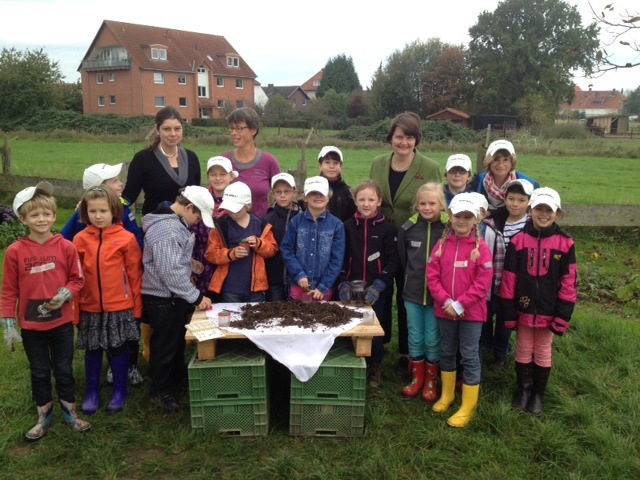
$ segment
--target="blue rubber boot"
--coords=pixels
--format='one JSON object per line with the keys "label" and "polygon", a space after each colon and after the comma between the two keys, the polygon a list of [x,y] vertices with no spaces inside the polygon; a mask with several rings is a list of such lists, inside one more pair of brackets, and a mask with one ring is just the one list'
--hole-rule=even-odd
{"label": "blue rubber boot", "polygon": [[83,413],[87,415],[92,415],[96,413],[99,407],[100,387],[100,378],[102,366],[102,352],[98,355],[90,355],[86,353],[85,354],[86,393],[81,408]]}
{"label": "blue rubber boot", "polygon": [[120,412],[123,408],[127,398],[128,370],[130,360],[129,357],[129,353],[126,354],[110,358],[111,368],[113,372],[114,382],[113,392],[110,403],[107,408],[108,412],[113,413]]}

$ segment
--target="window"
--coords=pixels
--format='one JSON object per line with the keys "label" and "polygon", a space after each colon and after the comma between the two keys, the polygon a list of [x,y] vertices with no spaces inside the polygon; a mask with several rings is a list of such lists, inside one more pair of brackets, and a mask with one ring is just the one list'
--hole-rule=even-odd
{"label": "window", "polygon": [[178,84],[182,85],[186,85],[187,81],[186,80],[186,75],[184,74],[178,74]]}
{"label": "window", "polygon": [[151,49],[151,58],[154,60],[161,60],[166,61],[167,59],[167,54],[166,49],[153,47]]}
{"label": "window", "polygon": [[105,100],[104,96],[98,96],[98,106],[101,107],[105,106]]}
{"label": "window", "polygon": [[219,87],[224,87],[225,84],[224,77],[216,77],[216,85]]}
{"label": "window", "polygon": [[244,87],[244,80],[242,79],[236,79],[236,89],[243,89]]}
{"label": "window", "polygon": [[109,82],[114,82],[115,80],[115,72],[109,72],[108,77]]}
{"label": "window", "polygon": [[313,82],[313,86],[318,87],[320,86],[321,82],[320,80],[314,80]]}
{"label": "window", "polygon": [[187,107],[187,98],[185,97],[179,97],[179,106],[182,107]]}
{"label": "window", "polygon": [[225,101],[221,99],[218,99],[217,102],[217,108],[224,108],[225,105]]}
{"label": "window", "polygon": [[198,86],[198,97],[201,98],[207,98],[207,87],[205,86]]}
{"label": "window", "polygon": [[162,108],[166,106],[165,96],[156,96],[155,99],[155,106],[158,107]]}
{"label": "window", "polygon": [[116,105],[116,97],[115,95],[111,95],[110,98],[110,105]]}
{"label": "window", "polygon": [[227,58],[227,67],[239,68],[239,57],[229,56]]}
{"label": "window", "polygon": [[237,100],[236,103],[236,108],[240,108],[244,107],[244,101],[242,100]]}
{"label": "window", "polygon": [[199,72],[197,73],[206,73],[206,68],[203,66],[199,66],[197,71]]}
{"label": "window", "polygon": [[157,84],[164,84],[164,73],[160,72],[154,72],[154,83]]}
{"label": "window", "polygon": [[103,73],[97,73],[96,76],[96,80],[98,84],[103,84],[104,80],[104,76]]}

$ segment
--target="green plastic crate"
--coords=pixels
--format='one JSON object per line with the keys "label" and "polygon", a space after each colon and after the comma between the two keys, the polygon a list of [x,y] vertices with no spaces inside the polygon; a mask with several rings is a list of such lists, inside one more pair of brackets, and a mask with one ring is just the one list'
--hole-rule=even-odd
{"label": "green plastic crate", "polygon": [[267,387],[265,355],[261,351],[243,347],[236,347],[220,352],[215,360],[199,361],[195,352],[188,366],[189,389],[191,405],[205,402],[230,402],[235,401],[240,403],[267,402]]}
{"label": "green plastic crate", "polygon": [[216,432],[221,435],[232,437],[241,437],[264,436],[268,434],[269,420],[268,404],[264,402],[245,403],[229,402],[207,402],[190,405],[192,430],[204,432]]}
{"label": "green plastic crate", "polygon": [[291,403],[313,401],[328,403],[347,401],[353,403],[364,403],[366,390],[366,363],[364,358],[356,356],[350,344],[334,346],[327,355],[315,375],[306,382],[299,381],[295,376],[291,374]]}
{"label": "green plastic crate", "polygon": [[355,437],[364,435],[364,423],[365,407],[364,403],[358,404],[315,403],[297,403],[291,402],[290,409],[290,435],[299,436]]}

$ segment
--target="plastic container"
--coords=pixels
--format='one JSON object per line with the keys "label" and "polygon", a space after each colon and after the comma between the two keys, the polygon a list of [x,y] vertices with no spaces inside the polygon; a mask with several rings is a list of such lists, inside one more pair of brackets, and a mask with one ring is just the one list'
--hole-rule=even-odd
{"label": "plastic container", "polygon": [[360,280],[354,280],[349,282],[350,287],[350,291],[351,301],[355,303],[364,303],[364,282]]}
{"label": "plastic container", "polygon": [[218,313],[218,323],[219,327],[225,328],[230,326],[230,323],[231,313],[227,311],[223,310],[222,311]]}

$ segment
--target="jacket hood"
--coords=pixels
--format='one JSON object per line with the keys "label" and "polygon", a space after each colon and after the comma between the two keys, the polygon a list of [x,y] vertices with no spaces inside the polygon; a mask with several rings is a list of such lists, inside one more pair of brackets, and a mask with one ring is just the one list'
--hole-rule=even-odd
{"label": "jacket hood", "polygon": [[[403,224],[401,228],[405,231],[409,230],[412,227],[421,221],[428,222],[422,218],[419,213],[415,213]],[[449,221],[449,217],[447,213],[443,211],[440,215],[439,221],[444,224],[445,224]]]}
{"label": "jacket hood", "polygon": [[41,244],[31,239],[28,235],[20,236],[17,241],[26,245],[24,246],[39,246],[43,245],[54,246],[61,242],[65,238],[60,234],[55,234],[43,244]]}
{"label": "jacket hood", "polygon": [[187,228],[189,227],[186,224],[175,212],[171,211],[171,213],[150,213],[146,215],[142,218],[141,225],[143,231],[147,232],[150,227],[157,224],[164,222],[178,222]]}

